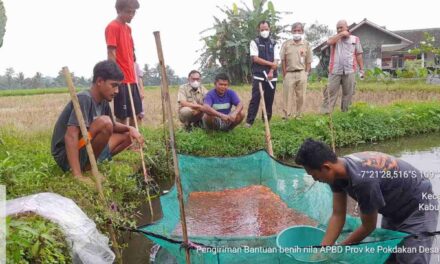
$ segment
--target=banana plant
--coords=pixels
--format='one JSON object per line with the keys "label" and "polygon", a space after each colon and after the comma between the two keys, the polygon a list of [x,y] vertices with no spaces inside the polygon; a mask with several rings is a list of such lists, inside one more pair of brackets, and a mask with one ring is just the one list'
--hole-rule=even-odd
{"label": "banana plant", "polygon": [[217,7],[227,18],[221,19],[214,17],[214,26],[201,32],[202,38],[204,45],[199,61],[201,65],[202,71],[218,67],[228,74],[233,84],[250,83],[251,77],[249,43],[258,36],[257,26],[260,21],[267,20],[271,25],[272,36],[276,41],[279,37],[279,34],[284,31],[287,26],[279,26],[281,12],[277,12],[272,2],[265,0],[253,0],[251,8],[244,3],[240,8],[237,4],[233,4],[231,8],[225,7]]}
{"label": "banana plant", "polygon": [[4,7],[3,2],[4,1],[0,0],[0,47],[2,47],[3,43],[3,38],[5,34],[6,20],[7,22],[6,12]]}

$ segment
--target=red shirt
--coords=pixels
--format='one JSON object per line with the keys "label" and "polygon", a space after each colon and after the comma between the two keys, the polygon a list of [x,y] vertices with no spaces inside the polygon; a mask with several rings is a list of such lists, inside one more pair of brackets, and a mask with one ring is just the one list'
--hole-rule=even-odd
{"label": "red shirt", "polygon": [[105,35],[107,47],[110,46],[116,48],[116,61],[118,65],[121,69],[124,75],[123,83],[136,83],[135,75],[134,70],[134,46],[132,37],[131,33],[131,29],[126,23],[122,23],[116,19],[109,23],[105,30]]}

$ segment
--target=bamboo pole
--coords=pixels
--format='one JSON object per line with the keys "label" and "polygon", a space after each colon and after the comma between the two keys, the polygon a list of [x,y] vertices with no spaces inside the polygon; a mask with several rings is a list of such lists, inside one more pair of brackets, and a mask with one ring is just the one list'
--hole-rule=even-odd
{"label": "bamboo pole", "polygon": [[[154,217],[154,215],[151,198],[150,194],[149,185],[152,181],[152,180],[151,176],[150,178],[147,172],[145,163],[143,149],[141,145],[140,147],[140,156],[141,160],[144,179],[145,185],[146,183],[147,196],[150,210],[151,214],[151,221],[153,221]],[[132,117],[135,125],[135,129],[139,132],[139,130],[135,109],[132,93],[131,88],[131,84],[127,83],[128,90],[131,107],[132,113]]]}
{"label": "bamboo pole", "polygon": [[266,106],[265,103],[264,94],[261,81],[260,83],[259,81],[259,89],[261,97],[262,106],[263,112],[264,121],[265,129],[265,137],[267,146],[267,150],[269,154],[273,157],[274,156],[272,143],[271,139],[271,135],[269,123],[268,119]]}
{"label": "bamboo pole", "polygon": [[166,123],[166,116],[167,116],[166,112],[165,99],[164,90],[162,87],[163,84],[161,84],[161,97],[162,113],[162,117],[163,135],[163,139],[165,146],[166,154],[167,168],[168,170],[171,168],[170,161],[170,149],[169,142],[167,138]]}
{"label": "bamboo pole", "polygon": [[327,85],[325,89],[327,93],[327,100],[328,104],[331,109],[331,111],[329,108],[329,124],[331,140],[332,148],[333,152],[336,153],[335,146],[335,138],[334,131],[333,118],[333,114],[334,106],[331,106],[330,103],[330,93],[328,85]]}
{"label": "bamboo pole", "polygon": [[156,43],[159,62],[161,67],[161,76],[162,86],[164,98],[164,102],[166,106],[168,119],[169,134],[170,140],[170,144],[172,152],[174,168],[175,178],[175,184],[177,188],[180,213],[180,217],[183,234],[183,241],[185,245],[186,259],[186,263],[189,264],[191,263],[190,256],[190,251],[188,245],[188,236],[187,229],[185,212],[184,207],[183,192],[179,172],[178,163],[178,159],[176,149],[175,137],[173,120],[169,92],[168,84],[165,65],[160,35],[160,31],[154,31],[154,35]]}
{"label": "bamboo pole", "polygon": [[[80,127],[81,133],[86,144],[86,148],[88,155],[91,168],[92,175],[95,183],[95,187],[98,193],[98,197],[106,211],[110,216],[110,211],[105,198],[102,185],[102,176],[99,172],[96,160],[91,143],[91,142],[88,138],[88,132],[85,123],[84,119],[79,102],[77,97],[76,92],[69,69],[67,67],[63,67],[63,71],[70,94],[76,116]],[[115,231],[114,230],[111,222],[107,224],[107,228],[110,234],[113,249],[115,253],[118,263],[122,263],[122,257],[120,253]]]}

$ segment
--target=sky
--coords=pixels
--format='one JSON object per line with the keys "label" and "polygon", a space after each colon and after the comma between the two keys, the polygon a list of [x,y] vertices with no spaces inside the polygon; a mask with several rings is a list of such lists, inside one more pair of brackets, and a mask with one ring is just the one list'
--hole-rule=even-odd
{"label": "sky", "polygon": [[[107,24],[116,17],[115,0],[3,0],[8,18],[3,46],[0,50],[0,74],[4,74],[6,68],[13,67],[16,73],[21,71],[28,77],[33,76],[38,70],[45,76],[56,76],[61,67],[66,66],[78,76],[91,77],[94,64],[107,58],[104,31]],[[179,76],[186,76],[189,71],[199,66],[195,63],[199,57],[203,44],[200,39],[200,32],[212,26],[214,22],[213,16],[223,18],[222,12],[216,6],[231,7],[234,2],[243,7],[243,3],[252,6],[252,0],[191,0],[181,1],[163,0],[155,1],[139,0],[141,6],[131,24],[138,62],[142,65],[147,64],[154,65],[158,62],[153,31],[160,31],[166,64],[173,68]],[[439,27],[438,12],[440,8],[440,0],[428,0],[411,4],[407,1],[379,1],[375,0],[363,1],[302,1],[272,0],[277,11],[291,12],[291,14],[283,15],[282,24],[291,24],[298,21],[308,24],[315,22],[328,25],[334,30],[338,19],[346,19],[348,23],[359,22],[365,18],[390,30],[396,30]]]}

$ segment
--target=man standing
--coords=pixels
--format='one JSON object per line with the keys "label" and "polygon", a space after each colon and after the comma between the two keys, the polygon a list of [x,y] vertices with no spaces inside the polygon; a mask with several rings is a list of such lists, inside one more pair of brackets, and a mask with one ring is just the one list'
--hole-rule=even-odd
{"label": "man standing", "polygon": [[[204,126],[207,129],[225,131],[229,131],[241,123],[244,118],[242,111],[243,109],[243,105],[238,96],[233,90],[229,89],[229,78],[225,73],[221,73],[215,76],[215,88],[208,92],[204,100],[204,104],[201,111],[204,112],[203,120]],[[235,110],[231,111],[233,106],[235,106]]]}
{"label": "man standing", "polygon": [[[128,85],[130,85],[135,109],[135,116],[139,115],[142,111],[142,101],[136,79],[136,75],[134,71],[134,46],[130,26],[127,24],[130,23],[139,7],[139,4],[137,0],[117,0],[115,5],[117,13],[117,18],[108,24],[105,30],[105,35],[109,60],[115,61],[119,66],[124,74],[124,78],[119,88],[119,92],[115,98],[114,103],[114,109],[115,115],[119,121],[125,124],[129,124],[128,120],[133,117],[130,99],[128,91]],[[133,119],[130,123],[134,123]]]}
{"label": "man standing", "polygon": [[[143,144],[143,139],[139,132],[133,128],[117,122],[114,122],[110,108],[109,103],[115,97],[118,92],[118,86],[124,76],[116,63],[108,60],[96,64],[93,71],[93,81],[91,89],[78,93],[78,99],[88,132],[88,138],[90,139],[93,150],[98,162],[108,159],[129,147],[132,143],[132,138]],[[56,122],[52,138],[51,151],[56,162],[64,172],[71,169],[74,177],[81,180],[87,179],[82,176],[82,171],[90,169],[90,163],[86,149],[86,143],[83,139],[73,106],[72,102],[69,102],[61,114]]]}
{"label": "man standing", "polygon": [[282,61],[283,83],[283,104],[284,120],[291,116],[293,98],[296,97],[296,107],[295,118],[299,118],[301,116],[307,84],[307,77],[311,70],[312,57],[311,48],[308,42],[304,38],[304,29],[302,23],[297,22],[292,25],[293,40],[288,40],[282,45],[280,57]]}
{"label": "man standing", "polygon": [[340,20],[337,24],[337,34],[329,38],[327,42],[331,49],[330,56],[328,84],[324,92],[324,99],[321,112],[326,114],[332,112],[337,100],[340,86],[342,86],[342,93],[341,110],[344,112],[348,110],[352,102],[352,97],[354,92],[355,80],[355,74],[359,65],[360,76],[363,77],[364,72],[363,71],[364,68],[362,55],[363,51],[359,38],[351,34],[348,29],[348,23],[344,20]]}
{"label": "man standing", "polygon": [[180,121],[184,124],[186,130],[190,130],[193,125],[199,125],[203,116],[202,110],[204,97],[208,92],[206,88],[201,85],[201,73],[193,69],[188,76],[188,83],[185,84],[179,87],[178,96],[177,100],[179,105],[179,111],[178,109],[179,117]]}
{"label": "man standing", "polygon": [[[266,21],[261,21],[258,25],[259,36],[250,42],[250,53],[252,64],[253,83],[252,84],[252,96],[249,105],[246,123],[246,127],[251,127],[254,122],[256,116],[259,108],[260,96],[259,84],[261,81],[263,87],[265,104],[268,118],[270,121],[272,114],[272,107],[274,99],[277,76],[277,70],[279,59],[279,49],[278,45],[270,36],[270,24]],[[273,88],[269,85],[269,80],[272,84]],[[264,73],[265,71],[267,75],[267,79]]]}
{"label": "man standing", "polygon": [[[438,219],[438,202],[433,192],[431,182],[418,170],[407,162],[383,153],[375,152],[361,152],[338,158],[334,152],[325,144],[308,138],[300,148],[296,156],[295,163],[303,165],[308,174],[312,176],[314,180],[329,184],[333,194],[333,212],[329,220],[327,230],[322,242],[323,246],[334,245],[342,230],[345,222],[347,206],[347,194],[358,202],[360,210],[361,225],[343,241],[341,245],[346,245],[360,242],[376,229],[378,213],[383,214],[382,228],[414,234],[436,231]],[[429,264],[430,255],[427,250],[431,249],[433,237],[422,236],[416,237],[408,237],[403,240],[403,247],[419,250],[418,252],[400,253],[391,256],[398,263],[405,263]]]}

